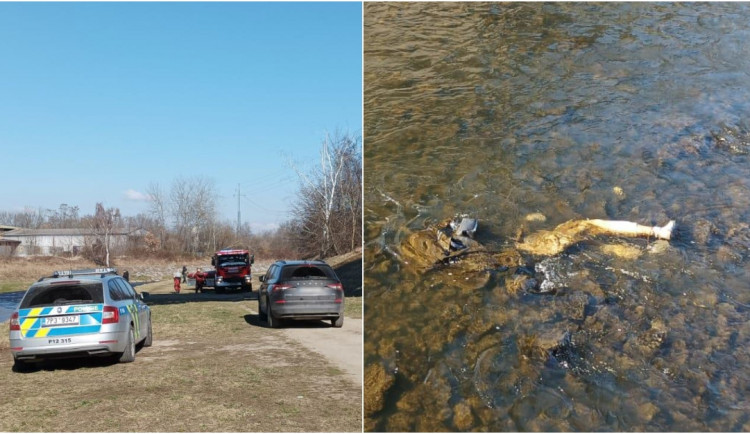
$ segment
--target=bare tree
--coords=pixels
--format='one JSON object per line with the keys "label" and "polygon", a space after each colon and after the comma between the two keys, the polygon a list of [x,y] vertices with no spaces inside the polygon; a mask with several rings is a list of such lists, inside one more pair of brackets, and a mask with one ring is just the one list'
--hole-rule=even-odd
{"label": "bare tree", "polygon": [[194,253],[215,247],[214,237],[216,222],[216,202],[217,194],[213,181],[206,178],[199,177],[190,179],[179,178],[174,181],[169,198],[170,208],[174,223],[174,227],[181,242],[183,251]]}
{"label": "bare tree", "polygon": [[159,184],[155,182],[151,182],[147,187],[146,192],[149,197],[149,214],[155,219],[158,226],[159,240],[161,246],[166,246],[166,234],[167,228],[166,224],[168,211],[167,199],[163,190]]}
{"label": "bare tree", "polygon": [[362,245],[362,215],[363,211],[362,194],[362,169],[361,146],[357,138],[348,138],[342,147],[341,151],[345,156],[344,160],[345,166],[341,183],[342,187],[338,205],[341,221],[342,247],[350,251]]}
{"label": "bare tree", "polygon": [[[108,267],[110,266],[110,255],[112,234],[120,225],[121,219],[121,215],[118,208],[113,208],[105,209],[102,203],[97,203],[95,213],[91,222],[91,227],[97,238],[104,251],[103,263]],[[94,249],[95,256],[98,256],[96,250]]]}
{"label": "bare tree", "polygon": [[41,228],[46,222],[45,216],[41,209],[37,212],[28,208],[21,212],[11,212],[5,211],[0,213],[0,224],[18,227],[20,228],[35,229]]}
{"label": "bare tree", "polygon": [[79,206],[69,206],[68,204],[62,203],[57,210],[52,210],[50,209],[46,210],[46,214],[48,215],[46,225],[52,228],[72,228],[79,227],[80,223],[79,210]]}
{"label": "bare tree", "polygon": [[315,250],[315,256],[324,257],[341,253],[355,248],[361,241],[361,157],[359,139],[348,134],[336,133],[333,137],[326,135],[321,147],[320,167],[313,170],[310,174],[306,174],[294,167],[301,180],[301,185],[293,211],[295,219],[295,226],[299,229],[298,240],[311,255]]}

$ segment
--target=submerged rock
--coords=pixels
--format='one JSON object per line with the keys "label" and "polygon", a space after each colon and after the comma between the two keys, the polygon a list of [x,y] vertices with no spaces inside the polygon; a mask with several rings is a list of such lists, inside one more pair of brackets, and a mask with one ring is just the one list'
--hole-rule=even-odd
{"label": "submerged rock", "polygon": [[552,355],[560,348],[570,344],[570,335],[569,331],[557,324],[542,324],[535,333],[518,337],[518,349],[520,354],[525,357],[531,359],[547,360]]}
{"label": "submerged rock", "polygon": [[635,259],[639,257],[643,254],[643,250],[637,246],[621,244],[607,244],[601,246],[600,249],[605,254],[621,258],[630,260]]}
{"label": "submerged rock", "polygon": [[720,234],[720,232],[716,225],[705,219],[702,218],[698,219],[690,225],[690,229],[693,239],[698,243],[703,245],[708,244],[711,238]]}
{"label": "submerged rock", "polygon": [[467,431],[471,429],[474,423],[474,418],[471,411],[471,407],[463,401],[455,405],[453,411],[454,415],[453,420],[455,426],[461,431]]}
{"label": "submerged rock", "polygon": [[385,402],[385,396],[394,383],[395,379],[394,375],[390,373],[379,363],[369,364],[365,370],[364,383],[365,400],[364,407],[365,417],[369,417],[383,409]]}
{"label": "submerged rock", "polygon": [[590,304],[589,297],[583,291],[575,291],[570,294],[559,298],[559,303],[561,306],[561,313],[572,320],[580,321],[584,320],[586,316],[586,307]]}
{"label": "submerged rock", "polygon": [[545,215],[541,213],[533,213],[526,215],[524,218],[525,221],[530,222],[545,222],[547,219]]}

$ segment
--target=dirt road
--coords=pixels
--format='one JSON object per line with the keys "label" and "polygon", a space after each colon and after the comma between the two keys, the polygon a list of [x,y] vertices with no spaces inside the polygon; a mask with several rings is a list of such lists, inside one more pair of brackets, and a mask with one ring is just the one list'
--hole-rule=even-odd
{"label": "dirt road", "polygon": [[283,330],[285,334],[296,341],[309,350],[324,356],[327,360],[348,374],[355,384],[362,384],[362,347],[363,343],[362,326],[362,319],[346,318],[343,327],[339,329],[327,327],[324,323],[323,327],[306,325],[291,326]]}

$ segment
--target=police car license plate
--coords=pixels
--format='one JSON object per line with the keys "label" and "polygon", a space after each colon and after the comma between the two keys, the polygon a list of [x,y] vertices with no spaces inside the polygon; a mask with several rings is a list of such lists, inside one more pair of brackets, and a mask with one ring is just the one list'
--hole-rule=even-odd
{"label": "police car license plate", "polygon": [[79,316],[75,315],[67,315],[65,316],[56,316],[44,317],[42,322],[42,326],[45,327],[63,326],[70,325],[79,325]]}

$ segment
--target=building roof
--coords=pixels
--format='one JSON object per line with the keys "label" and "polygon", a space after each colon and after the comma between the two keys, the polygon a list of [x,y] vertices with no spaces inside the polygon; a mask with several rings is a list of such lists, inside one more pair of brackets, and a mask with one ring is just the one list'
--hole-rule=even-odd
{"label": "building roof", "polygon": [[4,225],[0,225],[0,231],[10,231],[15,229],[19,229],[20,228],[12,226]]}

